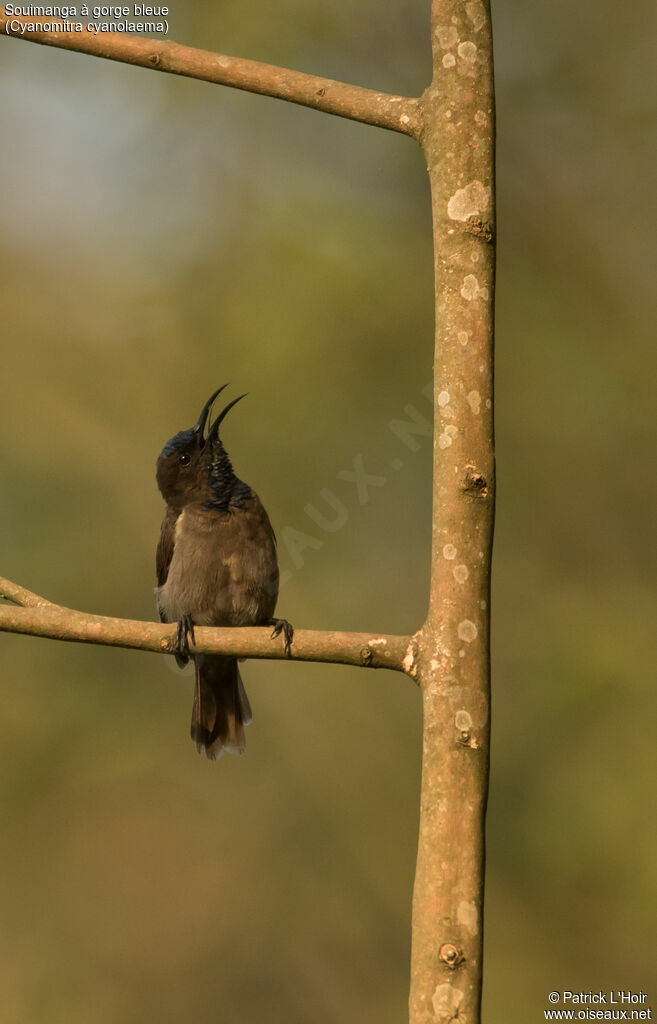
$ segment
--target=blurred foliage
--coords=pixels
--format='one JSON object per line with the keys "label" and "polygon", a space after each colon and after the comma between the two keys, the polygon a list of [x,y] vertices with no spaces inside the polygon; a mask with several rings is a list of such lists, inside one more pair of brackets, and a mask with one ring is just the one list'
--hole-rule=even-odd
{"label": "blurred foliage", "polygon": [[[0,541],[1,573],[64,604],[108,614],[153,618],[153,558],[162,507],[154,482],[154,460],[166,438],[193,420],[208,392],[226,380],[251,394],[227,422],[226,442],[239,473],[260,492],[280,536],[290,527],[313,541],[295,561],[282,543],[281,566],[289,574],[278,607],[298,626],[408,631],[423,618],[428,582],[430,441],[410,454],[388,428],[409,404],[428,417],[433,321],[429,208],[421,156],[409,140],[277,102],[63,52],[1,40],[0,291],[3,315]],[[656,873],[654,813],[655,550],[653,275],[655,116],[651,47],[657,11],[643,0],[623,22],[610,0],[527,4],[502,0],[495,4],[499,134],[499,231],[497,393],[499,484],[494,590],[494,747],[489,823],[486,1006],[488,1024],[523,1024],[540,1016],[550,988],[646,987],[653,961]],[[187,736],[192,682],[162,658],[2,635],[1,797],[3,805],[0,982],[6,1024],[131,1024],[143,1021],[396,1022],[404,1020],[419,779],[419,695],[398,676],[321,666],[251,663],[243,670],[255,712],[245,757],[212,765],[199,760]],[[420,93],[429,75],[428,4],[230,0],[214,6],[190,0],[169,19],[174,39],[402,93]],[[385,481],[361,507],[353,486],[336,478],[358,456]],[[324,488],[346,503],[349,521],[339,532],[325,533],[306,514],[308,503],[330,516]]]}

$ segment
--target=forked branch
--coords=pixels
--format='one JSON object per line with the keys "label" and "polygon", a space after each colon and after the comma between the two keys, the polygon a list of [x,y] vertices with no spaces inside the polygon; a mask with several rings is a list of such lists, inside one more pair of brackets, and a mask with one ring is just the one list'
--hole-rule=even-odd
{"label": "forked branch", "polygon": [[[144,38],[87,32],[32,32],[23,39],[264,94],[409,135],[422,143],[431,185],[434,232],[436,315],[434,382],[434,493],[430,606],[425,626],[413,637],[295,631],[292,658],[403,670],[421,686],[424,724],[420,830],[413,910],[410,1024],[450,1024],[457,1019],[479,1024],[481,1000],[485,814],[488,784],[490,579],[495,478],[493,434],[493,310],[495,261],[494,102],[490,0],[432,0],[433,81],[420,100],[386,94],[259,63]],[[172,652],[176,627],[93,616],[55,606],[9,582],[0,580],[0,595],[24,607],[13,608],[0,602],[0,629],[76,641]],[[259,658],[284,658],[284,641],[271,641],[268,629],[197,629],[197,650]],[[6,10],[0,6],[0,29],[10,35]]]}

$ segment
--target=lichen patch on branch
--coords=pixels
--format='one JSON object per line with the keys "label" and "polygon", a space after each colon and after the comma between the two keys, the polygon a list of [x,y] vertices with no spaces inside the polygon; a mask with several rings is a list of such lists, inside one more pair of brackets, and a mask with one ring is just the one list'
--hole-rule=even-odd
{"label": "lichen patch on branch", "polygon": [[470,41],[464,41],[459,44],[457,52],[461,58],[470,63],[474,63],[477,55],[477,48],[475,44]]}
{"label": "lichen patch on branch", "polygon": [[477,638],[478,632],[477,626],[471,620],[465,619],[458,625],[458,635],[460,639],[467,643],[471,643]]}
{"label": "lichen patch on branch", "polygon": [[448,216],[453,220],[464,222],[470,217],[486,212],[490,206],[491,192],[480,180],[476,179],[467,185],[457,190],[450,198],[447,205]]}
{"label": "lichen patch on branch", "polygon": [[460,293],[462,297],[469,301],[475,300],[480,297],[484,299],[488,298],[489,294],[487,286],[480,286],[479,282],[474,274],[468,274],[464,278]]}
{"label": "lichen patch on branch", "polygon": [[442,983],[437,986],[432,997],[432,1003],[436,1021],[440,1024],[450,1024],[457,1017],[464,995],[463,991],[449,983]]}
{"label": "lichen patch on branch", "polygon": [[459,903],[457,910],[457,921],[472,935],[476,935],[478,931],[478,918],[477,909],[474,903],[469,901],[463,901]]}

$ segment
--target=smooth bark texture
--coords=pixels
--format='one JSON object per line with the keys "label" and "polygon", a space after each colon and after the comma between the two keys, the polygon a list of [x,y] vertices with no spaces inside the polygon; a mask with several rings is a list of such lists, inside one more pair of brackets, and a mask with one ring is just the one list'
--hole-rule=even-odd
{"label": "smooth bark texture", "polygon": [[[413,907],[410,1024],[479,1024],[481,999],[485,813],[489,762],[489,604],[494,502],[493,379],[494,219],[494,98],[489,0],[432,0],[433,81],[419,100],[383,94],[257,63],[143,38],[85,33],[29,34],[20,38],[274,96],[416,137],[425,152],[431,189],[435,262],[436,320],[434,376],[434,479],[430,601],[426,623],[413,637],[296,631],[291,658],[403,670],[421,687],[423,702],[423,755],[420,830]],[[0,606],[0,630],[158,651],[172,651],[176,627],[93,616],[55,606],[11,582],[0,580],[0,595],[24,607]],[[283,640],[271,641],[268,629],[196,629],[198,651],[262,658],[284,658]],[[8,21],[1,7],[0,28]]]}
{"label": "smooth bark texture", "polygon": [[141,36],[88,31],[85,26],[82,31],[33,31],[22,34],[15,24],[54,22],[59,19],[47,18],[9,17],[3,5],[0,9],[0,29],[3,33],[26,41],[74,51],[155,70],[185,76],[289,101],[325,112],[406,134],[416,136],[419,129],[418,100],[384,93],[262,63],[181,45],[169,40],[158,41]]}
{"label": "smooth bark texture", "polygon": [[[329,662],[375,668],[383,667],[403,671],[403,661],[408,649],[410,637],[366,633],[296,630],[289,655],[285,654],[283,637],[271,639],[271,628],[218,628],[196,627],[193,650],[200,653],[233,655],[239,657]],[[45,638],[122,647],[171,654],[175,651],[177,626],[94,615],[55,605],[7,580],[0,578],[0,597],[5,597],[15,604],[0,603],[0,631],[28,634]]]}
{"label": "smooth bark texture", "polygon": [[433,81],[424,94],[422,143],[427,162],[432,196],[435,268],[436,322],[434,377],[434,467],[430,612],[418,639],[414,669],[423,694],[424,724],[420,829],[413,906],[410,1024],[446,1024],[456,1020],[473,1024],[480,1020],[484,869],[484,821],[488,787],[489,735],[489,608],[494,496],[494,457],[492,416],[494,255],[494,107],[490,8],[479,0],[434,0],[432,7]]}

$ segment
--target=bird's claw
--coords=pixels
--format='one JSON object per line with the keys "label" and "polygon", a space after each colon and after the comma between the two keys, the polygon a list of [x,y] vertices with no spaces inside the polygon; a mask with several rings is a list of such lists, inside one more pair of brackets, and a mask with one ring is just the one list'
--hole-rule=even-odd
{"label": "bird's claw", "polygon": [[177,653],[181,656],[187,658],[190,656],[189,638],[195,646],[194,625],[191,616],[187,615],[181,618],[178,622],[176,641]]}
{"label": "bird's claw", "polygon": [[291,645],[293,641],[294,631],[293,627],[286,619],[276,618],[269,619],[266,625],[272,625],[274,628],[271,634],[270,638],[275,639],[283,633],[284,637],[285,653],[289,658],[291,655]]}

